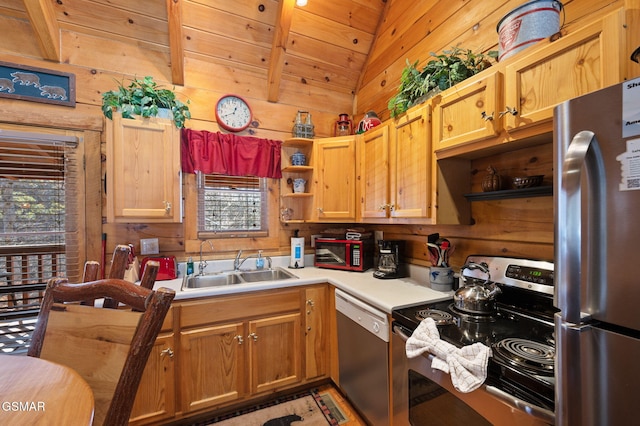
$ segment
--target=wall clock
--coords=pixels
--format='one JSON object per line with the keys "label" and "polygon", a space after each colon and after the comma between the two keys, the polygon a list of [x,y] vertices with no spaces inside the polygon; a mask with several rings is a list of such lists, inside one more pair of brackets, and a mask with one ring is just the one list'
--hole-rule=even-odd
{"label": "wall clock", "polygon": [[247,128],[252,123],[252,112],[247,102],[242,98],[236,95],[225,95],[218,100],[215,111],[216,119],[219,126],[224,129],[231,132],[239,132]]}

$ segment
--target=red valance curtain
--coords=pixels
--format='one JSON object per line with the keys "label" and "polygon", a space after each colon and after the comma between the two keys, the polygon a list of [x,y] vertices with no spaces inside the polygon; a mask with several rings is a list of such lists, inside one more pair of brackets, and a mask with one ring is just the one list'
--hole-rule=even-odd
{"label": "red valance curtain", "polygon": [[186,173],[193,173],[200,171],[206,174],[218,173],[233,176],[252,176],[274,178],[281,178],[281,141],[213,132],[182,129],[181,148],[181,157],[182,171]]}

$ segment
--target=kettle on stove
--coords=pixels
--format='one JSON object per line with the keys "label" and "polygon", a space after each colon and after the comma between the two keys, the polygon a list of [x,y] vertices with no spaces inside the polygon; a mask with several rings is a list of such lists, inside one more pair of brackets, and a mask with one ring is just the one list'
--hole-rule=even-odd
{"label": "kettle on stove", "polygon": [[[462,311],[473,314],[489,314],[495,311],[496,305],[495,296],[501,292],[499,286],[490,282],[490,272],[487,263],[477,263],[471,262],[462,267],[460,273],[460,278],[464,285],[457,290],[454,295],[454,306]],[[467,284],[467,280],[463,274],[466,269],[472,270],[477,269],[486,274],[486,279],[484,282],[474,279],[472,284]]]}

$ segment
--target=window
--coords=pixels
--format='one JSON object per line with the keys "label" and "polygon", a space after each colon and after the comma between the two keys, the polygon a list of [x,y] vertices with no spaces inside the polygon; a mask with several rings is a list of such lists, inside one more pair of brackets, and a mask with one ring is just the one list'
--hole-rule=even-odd
{"label": "window", "polygon": [[265,178],[232,176],[198,173],[198,237],[211,238],[218,236],[265,236],[267,227],[267,187]]}
{"label": "window", "polygon": [[32,318],[37,315],[46,281],[50,278],[61,276],[77,279],[80,274],[78,255],[78,201],[79,164],[77,150],[77,138],[68,136],[8,131],[2,130],[0,134],[0,352],[26,351],[25,343],[32,328]]}

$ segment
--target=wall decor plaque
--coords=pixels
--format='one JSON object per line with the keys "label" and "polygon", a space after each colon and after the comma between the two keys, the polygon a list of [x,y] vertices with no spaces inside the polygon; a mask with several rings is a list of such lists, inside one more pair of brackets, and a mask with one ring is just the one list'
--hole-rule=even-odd
{"label": "wall decor plaque", "polygon": [[27,66],[2,62],[0,60],[0,97],[9,98],[75,107],[75,75],[73,74]]}

